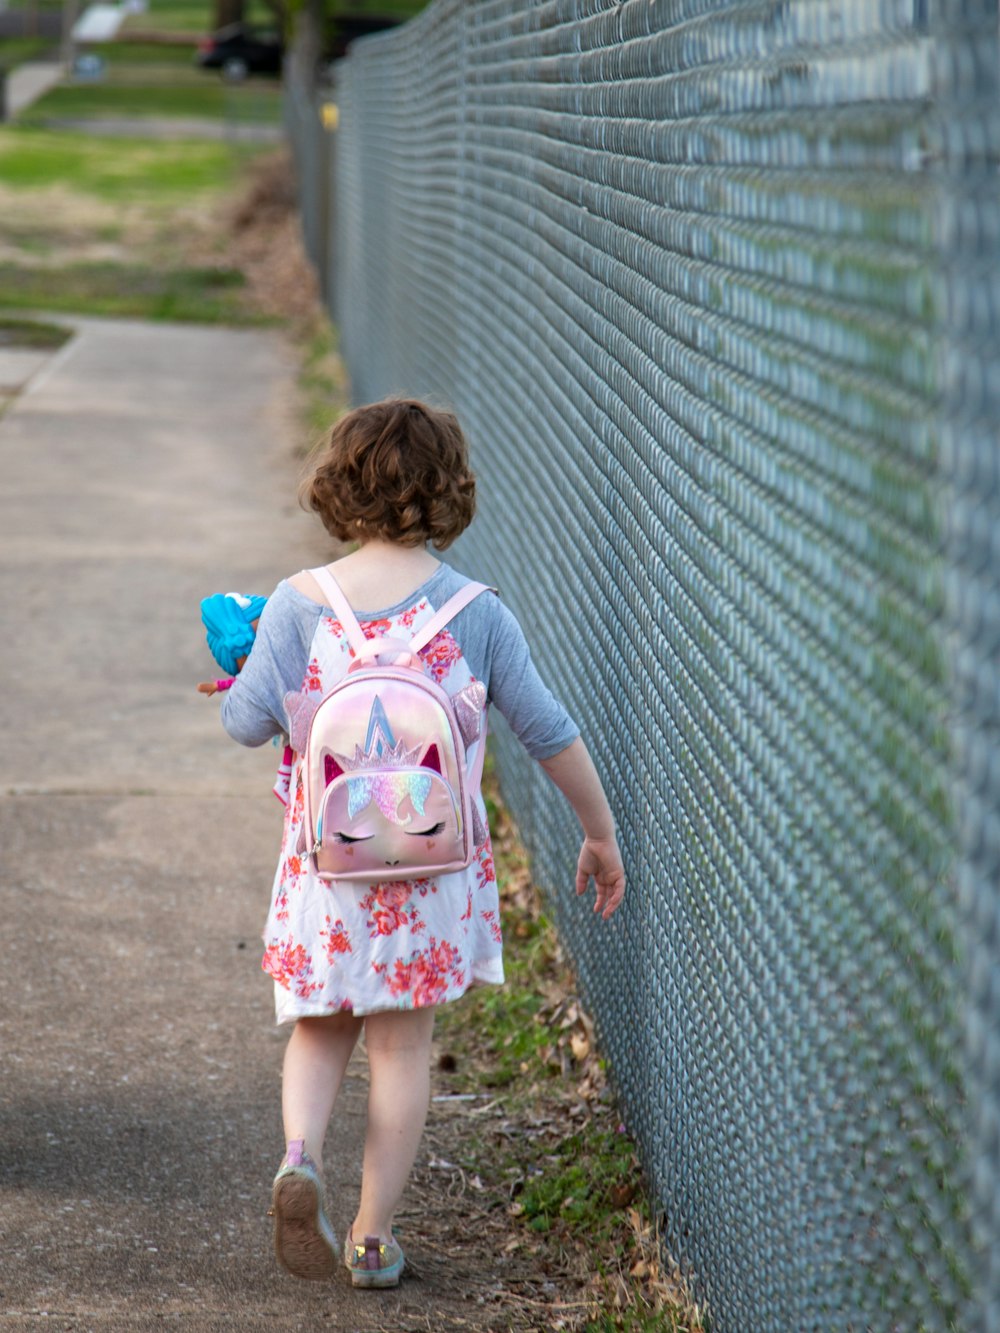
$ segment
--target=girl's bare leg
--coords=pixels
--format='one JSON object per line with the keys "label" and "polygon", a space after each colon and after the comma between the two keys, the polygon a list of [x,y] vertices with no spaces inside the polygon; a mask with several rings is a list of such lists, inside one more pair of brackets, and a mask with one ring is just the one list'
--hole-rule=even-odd
{"label": "girl's bare leg", "polygon": [[426,1119],[430,1088],[430,1057],[434,1015],[433,1007],[415,1010],[381,1012],[367,1016],[365,1032],[370,1074],[368,1113],[360,1206],[352,1227],[352,1238],[359,1243],[368,1235],[390,1240],[394,1215],[413,1166]]}
{"label": "girl's bare leg", "polygon": [[286,1047],[283,1072],[282,1103],[286,1142],[303,1139],[306,1151],[320,1166],[326,1131],[348,1062],[361,1030],[363,1020],[347,1015],[335,1015],[328,1017],[299,1019]]}

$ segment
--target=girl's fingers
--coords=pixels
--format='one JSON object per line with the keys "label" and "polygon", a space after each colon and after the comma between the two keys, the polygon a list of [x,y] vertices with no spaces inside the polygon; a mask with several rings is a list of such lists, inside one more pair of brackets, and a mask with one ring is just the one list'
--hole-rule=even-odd
{"label": "girl's fingers", "polygon": [[597,895],[594,910],[600,912],[604,920],[609,919],[619,906],[624,896],[624,879],[618,875],[612,881],[603,883],[597,882]]}
{"label": "girl's fingers", "polygon": [[592,875],[595,883],[595,900],[593,910],[607,920],[619,906],[624,895],[625,886],[624,873],[620,865],[605,868],[595,859],[582,854],[578,863],[576,879],[576,892],[578,896],[585,893]]}

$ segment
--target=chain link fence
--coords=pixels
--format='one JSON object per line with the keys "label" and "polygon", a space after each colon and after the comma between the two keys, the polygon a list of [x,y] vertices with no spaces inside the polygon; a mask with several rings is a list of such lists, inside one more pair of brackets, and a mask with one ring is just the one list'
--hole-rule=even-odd
{"label": "chain link fence", "polygon": [[578,832],[564,804],[500,728],[498,750],[505,790],[576,966],[663,1215],[667,1247],[692,1271],[719,1333],[994,1333],[1000,1329],[1000,695],[1000,539],[997,4],[979,0],[438,0],[405,28],[356,44],[338,71],[339,130],[318,150],[315,108],[293,114],[308,239],[321,267],[358,402],[398,391],[453,403],[469,431],[481,485],[481,515],[455,557],[467,572],[497,582],[527,631],[542,671],[580,721],[619,817],[632,893],[611,927],[595,923],[569,890]]}

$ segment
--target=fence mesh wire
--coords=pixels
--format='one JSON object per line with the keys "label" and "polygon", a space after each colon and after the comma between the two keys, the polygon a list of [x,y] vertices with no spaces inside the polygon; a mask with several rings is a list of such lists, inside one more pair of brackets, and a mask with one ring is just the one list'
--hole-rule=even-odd
{"label": "fence mesh wire", "polygon": [[315,116],[292,113],[307,213],[332,197],[329,228],[308,220],[358,401],[402,391],[454,403],[472,439],[482,508],[456,562],[497,584],[525,627],[543,673],[579,719],[619,818],[632,892],[612,927],[595,923],[568,890],[578,832],[564,803],[500,728],[503,783],[580,976],[663,1214],[667,1245],[692,1271],[721,1332],[1000,1330],[1000,700],[1000,463],[998,457],[997,8],[983,0],[438,0],[405,28],[356,44],[338,71],[340,123],[329,159],[315,145]]}

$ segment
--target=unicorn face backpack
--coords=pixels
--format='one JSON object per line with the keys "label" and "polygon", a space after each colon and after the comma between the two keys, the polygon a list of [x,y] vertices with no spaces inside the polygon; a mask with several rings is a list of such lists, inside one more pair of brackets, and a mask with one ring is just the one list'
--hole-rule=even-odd
{"label": "unicorn face backpack", "polygon": [[[468,867],[485,834],[476,804],[482,774],[486,736],[486,689],[475,681],[452,698],[427,672],[419,654],[457,613],[487,589],[483,584],[467,584],[407,641],[385,637],[367,639],[340,587],[326,568],[310,570],[345,632],[353,660],[346,676],[316,703],[309,691],[285,696],[293,747],[302,757],[305,809],[298,850],[309,857],[318,877],[371,883],[438,876]],[[471,765],[467,763],[468,751],[476,745]]]}

